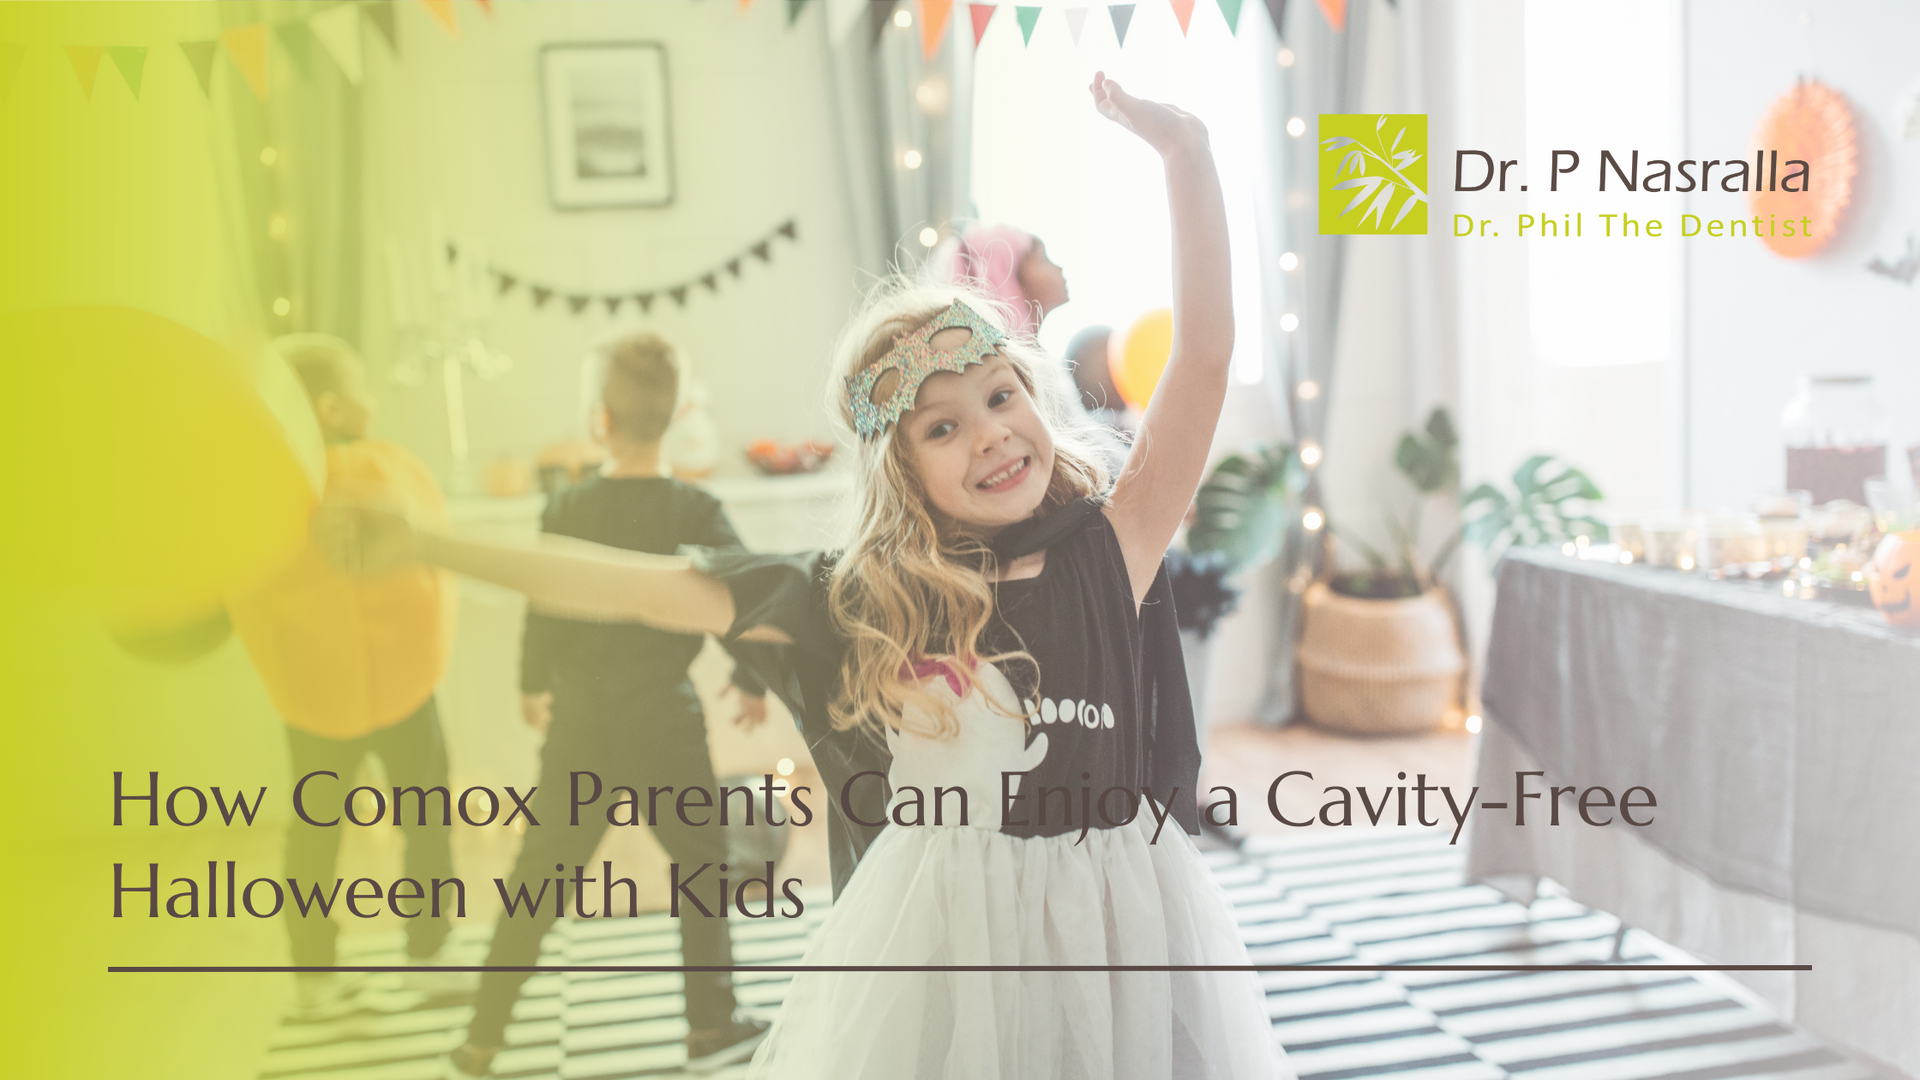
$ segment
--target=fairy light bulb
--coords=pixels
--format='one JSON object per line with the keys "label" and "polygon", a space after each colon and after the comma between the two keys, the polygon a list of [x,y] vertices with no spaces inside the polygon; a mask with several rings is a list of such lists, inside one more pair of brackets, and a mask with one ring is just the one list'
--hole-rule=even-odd
{"label": "fairy light bulb", "polygon": [[1278,51],[1276,57],[1276,61],[1280,67],[1287,68],[1293,66],[1295,59],[1295,55],[1291,49],[1283,46]]}
{"label": "fairy light bulb", "polygon": [[795,769],[795,764],[791,758],[783,757],[776,762],[775,770],[778,775],[783,776],[791,776]]}
{"label": "fairy light bulb", "polygon": [[907,149],[902,156],[902,162],[905,168],[912,170],[918,169],[923,163],[923,155],[916,149]]}
{"label": "fairy light bulb", "polygon": [[1290,272],[1296,269],[1299,264],[1298,256],[1292,252],[1286,252],[1281,255],[1279,259],[1279,266],[1283,271]]}
{"label": "fairy light bulb", "polygon": [[1322,450],[1315,442],[1307,441],[1302,444],[1298,454],[1302,464],[1309,468],[1317,466],[1322,458]]}
{"label": "fairy light bulb", "polygon": [[918,236],[920,242],[924,247],[931,248],[935,246],[939,240],[939,234],[937,230],[931,227],[925,227],[920,232]]}
{"label": "fairy light bulb", "polygon": [[1286,129],[1289,135],[1294,137],[1298,137],[1305,133],[1306,126],[1305,121],[1300,117],[1297,116],[1290,119],[1286,125]]}
{"label": "fairy light bulb", "polygon": [[1478,734],[1481,730],[1483,725],[1483,721],[1481,716],[1474,714],[1467,717],[1465,721],[1465,730],[1471,734]]}
{"label": "fairy light bulb", "polygon": [[283,317],[289,314],[291,309],[290,301],[284,297],[274,299],[272,306],[272,310],[275,315]]}
{"label": "fairy light bulb", "polygon": [[270,167],[277,163],[278,153],[275,147],[269,146],[264,148],[260,151],[259,158],[262,165]]}
{"label": "fairy light bulb", "polygon": [[1282,315],[1279,320],[1279,326],[1282,331],[1289,332],[1295,331],[1299,325],[1299,321],[1298,316],[1290,312]]}
{"label": "fairy light bulb", "polygon": [[1308,508],[1301,518],[1304,530],[1311,532],[1318,531],[1325,523],[1324,514],[1317,508]]}
{"label": "fairy light bulb", "polygon": [[1309,401],[1317,399],[1321,389],[1315,380],[1304,380],[1298,386],[1296,392],[1299,399]]}
{"label": "fairy light bulb", "polygon": [[893,16],[893,22],[895,26],[903,29],[912,26],[912,16],[908,10],[904,7],[896,10]]}

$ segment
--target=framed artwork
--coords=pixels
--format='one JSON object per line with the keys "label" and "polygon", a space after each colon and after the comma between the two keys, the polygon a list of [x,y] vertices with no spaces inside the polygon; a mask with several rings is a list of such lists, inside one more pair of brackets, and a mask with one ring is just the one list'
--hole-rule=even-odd
{"label": "framed artwork", "polygon": [[541,50],[550,197],[557,209],[580,209],[668,205],[673,199],[673,170],[665,48],[655,43],[553,44]]}

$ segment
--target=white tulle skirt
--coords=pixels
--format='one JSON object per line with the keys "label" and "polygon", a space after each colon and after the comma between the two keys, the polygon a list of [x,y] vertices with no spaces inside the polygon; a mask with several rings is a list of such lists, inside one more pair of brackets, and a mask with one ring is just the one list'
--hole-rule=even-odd
{"label": "white tulle skirt", "polygon": [[[1273,1039],[1262,990],[1253,973],[831,972],[796,975],[772,1032],[748,1071],[752,1077],[918,1080],[1293,1080]],[[1187,836],[1171,822],[1151,845],[1152,819],[1144,813],[1133,826],[1052,838],[1024,839],[981,828],[888,827],[875,842],[805,953],[808,965],[1139,965],[1248,964],[1229,904]]]}

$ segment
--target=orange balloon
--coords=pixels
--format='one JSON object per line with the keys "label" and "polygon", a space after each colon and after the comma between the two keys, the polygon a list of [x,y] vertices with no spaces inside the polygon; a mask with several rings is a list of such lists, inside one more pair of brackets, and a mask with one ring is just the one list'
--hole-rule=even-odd
{"label": "orange balloon", "polygon": [[1173,314],[1170,308],[1157,308],[1144,313],[1122,332],[1112,335],[1109,340],[1109,366],[1116,388],[1125,402],[1137,409],[1145,409],[1169,361],[1173,339]]}
{"label": "orange balloon", "polygon": [[[1851,111],[1842,95],[1818,82],[1803,82],[1774,101],[1755,132],[1751,151],[1763,155],[1767,175],[1757,178],[1748,199],[1752,213],[1769,224],[1760,238],[1772,251],[1786,257],[1802,257],[1818,251],[1834,237],[1851,196],[1851,183],[1856,171],[1856,135]],[[1791,160],[1807,163],[1792,193],[1783,189],[1781,182],[1800,169],[1788,164]],[[1795,234],[1787,236],[1781,224],[1791,224]]]}
{"label": "orange balloon", "polygon": [[0,478],[24,515],[1,543],[0,578],[97,606],[117,633],[159,632],[201,622],[219,610],[227,590],[273,573],[302,547],[315,495],[284,428],[254,388],[249,367],[204,335],[159,316],[127,307],[75,307],[32,310],[0,318],[0,354],[8,358],[8,383],[0,395]]}

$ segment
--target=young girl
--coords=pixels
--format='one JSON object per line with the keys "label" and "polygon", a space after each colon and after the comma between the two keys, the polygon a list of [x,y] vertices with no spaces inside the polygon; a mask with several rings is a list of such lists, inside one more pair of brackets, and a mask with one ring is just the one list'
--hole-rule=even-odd
{"label": "young girl", "polygon": [[[1099,75],[1091,88],[1099,111],[1135,133],[1164,158],[1173,221],[1175,345],[1130,457],[1109,493],[1104,468],[1053,416],[1037,355],[1004,332],[1007,315],[965,288],[894,285],[880,291],[840,340],[833,408],[858,436],[855,539],[836,555],[767,556],[717,549],[683,560],[574,544],[525,550],[459,540],[366,511],[333,517],[334,548],[374,566],[413,556],[518,589],[550,612],[720,635],[741,647],[798,718],[826,784],[836,899],[802,963],[839,969],[799,974],[750,1074],[775,1078],[1268,1079],[1292,1074],[1277,1058],[1261,988],[1250,972],[1031,970],[1063,967],[1247,965],[1232,911],[1191,845],[1198,752],[1162,559],[1200,479],[1224,394],[1233,330],[1224,210],[1203,126],[1189,114],[1135,98]],[[1021,971],[938,971],[939,966],[1019,966]]]}

